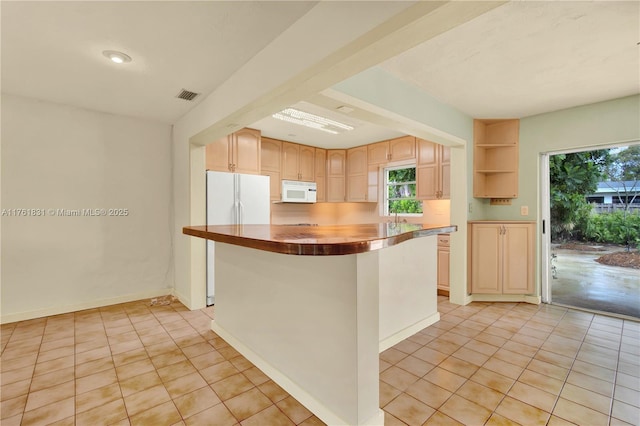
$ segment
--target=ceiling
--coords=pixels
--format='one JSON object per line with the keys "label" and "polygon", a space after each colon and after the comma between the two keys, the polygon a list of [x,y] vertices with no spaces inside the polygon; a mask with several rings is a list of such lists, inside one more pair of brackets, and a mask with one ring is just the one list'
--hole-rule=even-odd
{"label": "ceiling", "polygon": [[[1,18],[2,91],[34,98],[105,112],[171,123],[176,121],[293,23],[313,7],[316,2],[292,1],[283,6],[277,2],[251,1],[132,1],[1,1]],[[120,51],[132,57],[132,62],[119,66],[107,60],[102,53],[105,49]],[[183,89],[202,94],[192,103],[175,97]]]}
{"label": "ceiling", "polygon": [[640,93],[640,5],[638,1],[611,2],[607,1],[525,1],[508,3],[383,63],[382,67],[397,76],[416,85],[435,97],[475,118],[518,118]]}
{"label": "ceiling", "polygon": [[[173,124],[314,6],[316,2],[226,2],[220,1],[178,2],[21,2],[1,1],[2,92],[9,93],[100,111]],[[499,7],[378,65],[398,78],[473,117],[522,117],[639,93],[640,2],[527,2],[517,1]],[[268,136],[321,146],[351,146],[398,136],[398,131],[337,112],[308,98],[299,108],[354,125],[355,130],[336,136],[266,117],[252,125]],[[107,62],[102,50],[121,50],[133,58],[133,62],[120,66]],[[191,103],[175,97],[182,88],[202,94]]]}

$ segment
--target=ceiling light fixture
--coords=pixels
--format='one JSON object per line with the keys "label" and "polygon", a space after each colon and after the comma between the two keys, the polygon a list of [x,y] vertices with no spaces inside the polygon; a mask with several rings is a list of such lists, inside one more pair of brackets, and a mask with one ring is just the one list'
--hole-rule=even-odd
{"label": "ceiling light fixture", "polygon": [[106,50],[104,52],[103,50],[103,55],[108,58],[113,62],[118,64],[127,63],[132,61],[132,58],[124,53],[118,51]]}
{"label": "ceiling light fixture", "polygon": [[328,118],[309,113],[292,108],[287,108],[272,115],[273,118],[292,123],[327,132],[333,134],[337,134],[352,130],[354,129],[354,127]]}

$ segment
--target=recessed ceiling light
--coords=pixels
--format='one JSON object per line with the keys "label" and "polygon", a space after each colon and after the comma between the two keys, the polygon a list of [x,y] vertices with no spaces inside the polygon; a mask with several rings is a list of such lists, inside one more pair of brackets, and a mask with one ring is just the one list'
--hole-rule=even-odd
{"label": "recessed ceiling light", "polygon": [[113,62],[118,64],[127,63],[132,61],[132,58],[124,53],[118,51],[106,50],[104,52],[103,50],[103,55],[108,58]]}
{"label": "recessed ceiling light", "polygon": [[271,117],[284,121],[300,125],[334,134],[338,134],[355,129],[354,127],[331,119],[306,112],[292,108],[288,108],[272,115]]}

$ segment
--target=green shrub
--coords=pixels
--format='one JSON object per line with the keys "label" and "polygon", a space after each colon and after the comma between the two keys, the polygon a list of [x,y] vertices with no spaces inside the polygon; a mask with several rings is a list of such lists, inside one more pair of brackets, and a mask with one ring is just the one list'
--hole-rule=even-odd
{"label": "green shrub", "polygon": [[602,243],[606,243],[628,245],[634,247],[640,245],[640,214],[627,212],[626,214],[622,211],[617,211],[612,213],[592,214],[588,217],[582,231],[585,240]]}

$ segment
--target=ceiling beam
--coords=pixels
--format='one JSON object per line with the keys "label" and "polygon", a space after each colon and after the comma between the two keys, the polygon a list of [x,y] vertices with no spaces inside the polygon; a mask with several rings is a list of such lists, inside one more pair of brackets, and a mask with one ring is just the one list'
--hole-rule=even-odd
{"label": "ceiling beam", "polygon": [[[467,2],[450,1],[446,2],[417,2],[330,53],[320,57],[304,69],[291,75],[279,84],[262,89],[261,93],[251,98],[249,93],[244,101],[236,99],[228,100],[229,96],[248,84],[255,85],[261,74],[277,71],[283,64],[272,61],[265,62],[263,58],[256,56],[235,75],[215,91],[190,114],[202,114],[209,104],[215,103],[217,117],[211,117],[212,122],[210,126],[191,137],[190,142],[197,145],[204,145],[300,101],[308,98],[352,76],[489,11],[507,2],[504,1],[482,2]],[[230,105],[226,108],[219,106],[226,102]],[[295,58],[284,58],[295,62]],[[337,8],[333,13],[339,13]]]}

